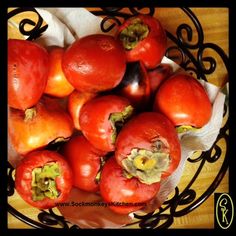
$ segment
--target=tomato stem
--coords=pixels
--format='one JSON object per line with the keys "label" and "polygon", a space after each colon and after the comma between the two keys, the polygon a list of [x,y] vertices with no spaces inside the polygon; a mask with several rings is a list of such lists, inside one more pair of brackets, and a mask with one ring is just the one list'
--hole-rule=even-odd
{"label": "tomato stem", "polygon": [[33,108],[29,108],[25,110],[25,114],[24,121],[26,122],[32,120],[36,115],[37,114],[36,107],[31,107]]}
{"label": "tomato stem", "polygon": [[135,18],[130,25],[121,31],[120,36],[119,35],[121,42],[122,40],[123,45],[126,50],[130,50],[134,48],[138,43],[140,41],[147,37],[149,33],[149,29],[147,25],[142,22],[141,19],[137,18]]}
{"label": "tomato stem", "polygon": [[54,199],[58,197],[60,193],[58,191],[56,187],[56,183],[55,180],[57,176],[60,176],[60,172],[58,164],[54,162],[50,162],[41,167],[34,168],[32,172],[32,197],[33,201],[38,201],[42,200],[46,198]]}
{"label": "tomato stem", "polygon": [[189,131],[195,131],[199,129],[192,126],[184,125],[180,125],[182,126],[177,126],[176,129],[177,133],[183,133]]}
{"label": "tomato stem", "polygon": [[111,123],[112,129],[113,131],[111,137],[112,144],[114,144],[116,140],[117,133],[117,129],[122,127],[127,120],[132,114],[134,109],[132,109],[134,108],[130,105],[126,107],[125,108],[123,111],[119,112],[115,112],[110,114],[109,120]]}
{"label": "tomato stem", "polygon": [[126,156],[128,157],[122,161],[122,164],[124,168],[130,175],[138,178],[142,183],[149,184],[160,182],[162,173],[168,169],[170,162],[169,152],[166,152],[166,148],[162,149],[160,145],[160,141],[159,141],[157,146],[152,151],[144,149],[138,149],[136,148],[132,149],[130,155]]}

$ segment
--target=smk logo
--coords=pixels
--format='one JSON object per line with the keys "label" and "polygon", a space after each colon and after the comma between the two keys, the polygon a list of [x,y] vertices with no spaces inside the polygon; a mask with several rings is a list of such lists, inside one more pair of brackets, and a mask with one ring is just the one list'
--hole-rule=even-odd
{"label": "smk logo", "polygon": [[215,228],[217,228],[228,229],[232,223],[233,222],[234,214],[234,205],[232,200],[229,194],[225,193],[215,193]]}

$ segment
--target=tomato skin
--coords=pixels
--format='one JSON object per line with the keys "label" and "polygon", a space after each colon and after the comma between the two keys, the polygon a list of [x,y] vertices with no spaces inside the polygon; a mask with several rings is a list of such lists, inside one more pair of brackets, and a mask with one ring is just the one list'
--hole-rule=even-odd
{"label": "tomato skin", "polygon": [[45,89],[47,80],[48,70],[48,53],[46,49],[35,43],[26,40],[10,39],[8,41],[8,103],[10,107],[22,110],[24,110],[35,105],[41,97]]}
{"label": "tomato skin", "polygon": [[101,158],[105,156],[106,152],[101,151],[92,146],[86,139],[83,135],[74,137],[67,142],[63,148],[63,154],[68,161],[72,169],[73,175],[73,185],[76,187],[89,192],[97,192],[99,189],[99,185],[96,181],[96,177],[100,168],[101,162]]}
{"label": "tomato skin", "polygon": [[209,120],[211,116],[212,110],[212,106],[208,96],[205,90],[198,80],[189,75],[180,73],[172,76],[165,81],[161,86],[156,94],[155,99],[154,106],[154,110],[159,111],[166,115],[174,124],[175,126],[186,125],[190,125],[194,127],[199,128],[205,125]]}
{"label": "tomato skin", "polygon": [[9,121],[8,130],[12,145],[18,154],[24,155],[36,149],[43,148],[49,143],[57,138],[62,137],[67,138],[71,136],[73,131],[73,124],[69,114],[65,111],[63,109],[55,99],[44,97],[42,97],[35,107],[36,109],[36,114],[33,118],[26,121],[24,112],[19,110],[13,110],[13,109],[9,111]]}
{"label": "tomato skin", "polygon": [[159,64],[160,64],[163,57],[164,57],[167,45],[167,39],[165,31],[162,26],[160,22],[155,18],[149,15],[140,14],[140,15],[129,18],[122,24],[118,30],[117,34],[117,38],[120,38],[120,35],[123,30],[133,23],[136,19],[141,19],[142,23],[147,25],[149,30],[149,33],[147,37],[138,42],[138,43],[133,49],[129,50],[125,50],[126,54],[127,61],[130,62],[137,61],[141,60],[144,64],[146,68],[150,69],[154,68]]}
{"label": "tomato skin", "polygon": [[66,51],[63,57],[62,64],[62,68],[66,77],[71,84],[78,90],[82,92],[89,92],[94,93],[111,89],[119,84],[125,72],[126,64],[125,53],[119,41],[115,39],[111,36],[99,34],[95,34],[81,38],[73,43]]}
{"label": "tomato skin", "polygon": [[113,129],[109,118],[111,114],[117,112],[121,112],[131,104],[126,98],[120,96],[114,95],[105,95],[103,96],[97,97],[87,102],[81,109],[80,114],[79,121],[81,128],[83,134],[93,146],[100,150],[109,152],[110,151],[114,151],[115,147],[111,137],[113,132]]}
{"label": "tomato skin", "polygon": [[135,206],[135,203],[146,203],[155,197],[160,187],[160,183],[157,183],[149,185],[141,183],[137,178],[133,178],[129,179],[124,176],[123,170],[117,163],[114,157],[111,157],[105,164],[102,170],[101,178],[100,183],[100,192],[104,200],[109,203],[128,203],[134,205],[128,206],[109,206],[111,210],[117,213],[122,214],[128,214],[132,212],[136,211],[144,207],[145,204],[141,205]]}
{"label": "tomato skin", "polygon": [[58,47],[54,47],[49,50],[49,70],[47,82],[46,87],[44,93],[45,93],[52,96],[58,97],[60,98],[65,97],[72,93],[74,89],[74,87],[69,83],[64,74],[62,70],[61,63],[63,55],[65,50],[62,48]]}
{"label": "tomato skin", "polygon": [[[56,206],[56,203],[65,202],[69,195],[72,187],[72,173],[69,165],[59,153],[51,151],[44,150],[42,151],[35,151],[30,153],[25,156],[16,168],[15,177],[15,187],[20,196],[29,204],[37,208],[42,209],[46,209],[51,208]],[[50,162],[54,162],[58,163],[61,171],[61,175],[55,178],[57,188],[61,194],[55,199],[45,198],[39,201],[33,201],[32,196],[32,170],[35,168],[44,166],[45,164]]]}
{"label": "tomato skin", "polygon": [[127,157],[131,152],[132,149],[136,148],[141,149],[152,150],[153,146],[153,141],[157,138],[164,138],[167,142],[169,147],[169,151],[171,160],[168,169],[162,173],[161,178],[164,179],[172,174],[177,167],[180,161],[181,155],[181,148],[175,128],[170,120],[163,115],[159,113],[155,112],[144,112],[135,116],[128,122],[125,125],[120,132],[117,137],[116,143],[115,156],[117,163],[122,167],[122,160],[127,158]]}
{"label": "tomato skin", "polygon": [[82,107],[86,102],[90,100],[96,96],[96,94],[90,93],[82,93],[76,90],[69,95],[68,102],[68,111],[72,118],[74,125],[74,126],[77,130],[81,130],[80,124],[79,121],[80,111]]}

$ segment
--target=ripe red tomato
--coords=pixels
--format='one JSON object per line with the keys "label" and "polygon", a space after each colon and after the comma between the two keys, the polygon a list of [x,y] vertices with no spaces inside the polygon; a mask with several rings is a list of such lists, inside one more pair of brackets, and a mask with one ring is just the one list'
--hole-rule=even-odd
{"label": "ripe red tomato", "polygon": [[90,93],[82,93],[76,90],[69,95],[68,102],[68,111],[72,118],[74,125],[74,126],[77,130],[81,130],[79,122],[80,111],[82,107],[86,102],[90,100],[96,96],[96,94]]}
{"label": "ripe red tomato", "polygon": [[64,49],[59,47],[54,47],[49,50],[49,73],[48,75],[46,87],[44,93],[45,93],[52,96],[59,97],[65,97],[72,93],[74,89],[74,87],[69,83],[64,74],[62,70],[61,64],[63,55],[64,53]]}
{"label": "ripe red tomato", "polygon": [[125,169],[130,175],[139,178],[140,181],[147,184],[158,182],[163,179],[172,174],[178,165],[181,157],[181,149],[176,130],[171,121],[163,115],[156,112],[143,112],[134,117],[128,122],[125,125],[117,136],[116,145],[115,157],[119,165]]}
{"label": "ripe red tomato", "polygon": [[92,146],[86,139],[83,135],[74,137],[67,142],[63,148],[63,154],[68,161],[72,169],[73,175],[73,185],[76,187],[86,191],[93,192],[97,192],[99,189],[99,172],[103,163],[103,159],[106,154],[106,152],[101,151]]}
{"label": "ripe red tomato", "polygon": [[113,95],[106,95],[104,96],[97,97],[87,102],[82,108],[80,112],[79,122],[81,127],[81,130],[84,135],[93,146],[101,150],[109,152],[110,151],[114,151],[115,147],[114,146],[117,134],[117,127],[123,125],[131,115],[133,111],[133,107],[131,106],[129,101],[125,98],[119,96]]}
{"label": "ripe red tomato", "polygon": [[56,152],[44,150],[42,151],[36,151],[32,152],[25,156],[16,168],[15,177],[15,187],[19,195],[29,204],[37,208],[42,209],[46,209],[50,208],[55,207],[57,203],[65,202],[69,196],[72,186],[72,174],[71,170],[69,166],[62,156]]}
{"label": "ripe red tomato", "polygon": [[42,47],[36,43],[24,40],[13,39],[9,39],[8,42],[8,102],[9,106],[18,109],[24,110],[33,106],[38,102],[42,95],[45,89],[48,73],[48,54],[46,50]]}
{"label": "ripe red tomato", "polygon": [[117,34],[117,38],[123,43],[123,47],[125,48],[126,56],[128,62],[137,61],[141,60],[147,68],[155,68],[159,64],[160,64],[163,57],[165,53],[167,45],[167,40],[165,32],[160,22],[155,18],[149,15],[144,15],[140,14],[140,15],[129,18],[122,24],[118,30]]}
{"label": "ripe red tomato", "polygon": [[62,108],[56,100],[51,98],[42,97],[35,107],[26,110],[25,112],[20,110],[11,109],[9,112],[8,126],[8,130],[10,138],[12,145],[16,151],[20,154],[24,155],[31,151],[44,147],[51,142],[58,138],[67,138],[71,136],[73,131],[73,124],[71,119],[68,113],[62,109]]}
{"label": "ripe red tomato", "polygon": [[111,89],[118,85],[122,79],[125,72],[126,64],[125,53],[120,42],[111,36],[99,34],[95,34],[81,38],[73,43],[66,51],[63,57],[62,64],[62,68],[69,82],[78,90],[82,92],[89,92],[94,93]]}
{"label": "ripe red tomato", "polygon": [[108,202],[110,209],[117,213],[124,214],[128,214],[132,212],[136,211],[144,207],[146,203],[153,199],[157,193],[160,187],[160,183],[156,183],[148,185],[140,182],[137,178],[131,177],[133,178],[126,178],[124,170],[118,165],[114,157],[111,157],[105,164],[102,170],[100,184],[100,191],[101,195],[106,202]]}
{"label": "ripe red tomato", "polygon": [[148,70],[148,76],[150,80],[150,84],[151,94],[154,95],[162,82],[169,77],[173,73],[173,69],[172,68],[169,64],[163,64],[165,63],[161,64],[155,68],[151,70]]}
{"label": "ripe red tomato", "polygon": [[127,98],[135,108],[136,109],[140,111],[144,109],[145,109],[148,104],[150,97],[150,80],[147,71],[142,62],[143,61],[139,61],[137,62],[133,62],[127,63],[126,71],[124,76],[121,82],[114,90],[115,93]]}
{"label": "ripe red tomato", "polygon": [[154,110],[159,111],[166,115],[173,123],[176,126],[191,126],[199,128],[205,125],[210,119],[212,111],[212,106],[208,96],[205,90],[198,80],[191,76],[186,74],[180,74],[180,73],[172,76],[165,81],[160,87],[156,95],[154,105]]}

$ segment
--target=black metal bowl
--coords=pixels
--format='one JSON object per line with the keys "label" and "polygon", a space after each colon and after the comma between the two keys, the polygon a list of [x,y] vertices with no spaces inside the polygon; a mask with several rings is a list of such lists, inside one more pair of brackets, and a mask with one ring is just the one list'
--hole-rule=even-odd
{"label": "black metal bowl", "polygon": [[[158,210],[142,216],[135,214],[134,222],[124,227],[136,224],[139,228],[167,228],[171,226],[176,217],[184,216],[198,207],[213,193],[220,183],[224,176],[228,168],[228,140],[229,136],[227,132],[229,128],[228,119],[228,104],[224,105],[224,122],[216,141],[209,151],[205,152],[201,152],[197,158],[188,158],[188,162],[194,165],[199,165],[186,187],[181,192],[178,186],[175,188],[175,192],[172,197],[165,202]],[[180,8],[192,22],[197,33],[197,43],[192,41],[194,31],[191,26],[185,23],[178,26],[176,30],[176,35],[171,34],[170,32],[166,31],[167,36],[174,46],[169,47],[166,52],[166,56],[179,64],[182,68],[191,73],[195,73],[198,79],[202,79],[207,81],[207,76],[216,73],[217,62],[213,56],[204,57],[204,51],[208,49],[213,50],[215,55],[221,59],[227,71],[229,70],[229,63],[228,58],[224,51],[216,44],[204,42],[204,33],[201,24],[195,14],[188,8]],[[8,203],[8,212],[20,220],[35,228],[79,228],[79,226],[71,224],[62,216],[56,214],[52,209],[39,211],[38,216],[38,221],[34,220],[20,212]],[[129,13],[123,12],[123,8],[106,7],[92,12],[93,14],[104,17],[101,23],[101,31],[108,32],[116,26],[121,24],[123,20],[133,15],[139,14],[143,8],[129,8]],[[38,16],[37,22],[32,21],[32,19],[22,19],[19,25],[19,30],[21,34],[28,36],[27,40],[33,40],[39,37],[47,29],[47,25],[43,25],[43,19],[34,8],[18,8],[8,13],[8,19],[16,15],[26,11],[35,12]],[[212,182],[204,190],[201,194],[197,194],[198,190],[192,187],[206,164],[211,164],[215,163],[221,159],[222,164],[218,171],[212,179]],[[15,191],[13,173],[14,168],[8,162],[8,187],[7,192],[9,197],[13,196]],[[149,7],[146,14],[155,15],[156,8]],[[226,145],[224,154],[218,140],[224,140]],[[107,29],[105,25],[107,21],[113,22]],[[25,27],[27,24],[34,27],[26,31]],[[187,40],[184,34],[184,32],[187,33]],[[181,205],[181,209],[177,208]],[[206,62],[208,65],[206,68]]]}

